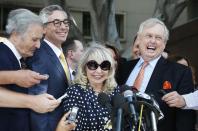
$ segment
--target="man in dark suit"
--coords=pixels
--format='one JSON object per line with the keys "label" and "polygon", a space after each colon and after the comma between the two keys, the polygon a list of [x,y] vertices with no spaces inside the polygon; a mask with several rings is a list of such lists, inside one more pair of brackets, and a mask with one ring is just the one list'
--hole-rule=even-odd
{"label": "man in dark suit", "polygon": [[139,47],[141,55],[139,59],[134,60],[127,62],[129,63],[124,64],[119,68],[120,76],[118,76],[118,81],[119,85],[126,84],[130,86],[134,86],[137,82],[137,78],[142,67],[143,63],[148,63],[144,70],[143,78],[141,81],[140,87],[137,89],[141,92],[144,92],[149,94],[153,94],[155,99],[158,103],[161,109],[164,114],[164,119],[158,121],[158,131],[193,131],[195,124],[195,116],[194,111],[190,110],[182,110],[178,108],[171,108],[163,101],[161,99],[163,95],[158,92],[162,89],[168,92],[172,91],[176,91],[182,94],[188,93],[193,91],[193,85],[191,72],[189,68],[178,64],[170,62],[161,56],[162,53],[165,48],[169,33],[164,23],[159,20],[155,18],[152,18],[145,21],[140,25],[137,38],[139,42]]}
{"label": "man in dark suit", "polygon": [[[41,74],[45,74],[49,75],[49,76],[48,80],[44,81],[29,89],[29,93],[34,95],[39,94],[46,93],[46,92],[54,96],[56,99],[62,96],[65,92],[67,87],[69,86],[70,80],[67,75],[67,71],[65,70],[65,66],[61,61],[62,48],[61,47],[62,43],[66,40],[69,30],[69,20],[68,15],[60,6],[56,5],[50,5],[41,10],[40,15],[41,18],[44,24],[44,38],[41,42],[41,48],[36,51],[34,56],[29,60],[29,64],[31,67],[31,69]],[[63,115],[63,108],[61,103],[60,106],[55,109],[54,111],[47,113],[42,114],[31,111],[31,127],[32,131],[54,131],[59,121]]]}
{"label": "man in dark suit", "polygon": [[[9,39],[4,41],[0,45],[0,71],[11,71],[16,72],[21,69],[22,64],[20,61],[21,58],[26,58],[32,56],[35,50],[40,47],[40,39],[42,38],[43,26],[41,19],[37,15],[26,9],[17,9],[10,12],[8,16],[8,22],[6,26],[6,31],[9,35]],[[17,85],[13,80],[12,82],[4,83],[3,87],[0,87],[0,92],[1,90],[0,97],[1,101],[0,106],[5,108],[0,108],[0,131],[30,131],[29,120],[30,111],[29,108],[38,112],[42,112],[51,111],[51,109],[47,111],[47,107],[54,108],[59,105],[59,101],[55,100],[53,96],[46,94],[41,95],[37,96],[28,95],[28,89]],[[33,72],[35,78],[42,81],[43,77],[35,72],[28,71],[31,73],[25,75],[29,78],[33,76],[29,75]],[[49,106],[51,102],[54,106]],[[10,79],[15,78],[11,76]],[[25,85],[20,83],[19,85]]]}

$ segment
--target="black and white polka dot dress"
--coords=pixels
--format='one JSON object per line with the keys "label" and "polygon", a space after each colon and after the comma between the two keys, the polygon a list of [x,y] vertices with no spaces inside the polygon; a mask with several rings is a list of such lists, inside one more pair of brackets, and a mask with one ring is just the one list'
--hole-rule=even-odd
{"label": "black and white polka dot dress", "polygon": [[[98,97],[92,89],[88,88],[85,89],[83,88],[79,85],[75,84],[67,89],[67,91],[66,91],[68,95],[64,100],[64,108],[65,112],[67,112],[74,106],[78,107],[79,108],[77,116],[77,123],[76,121],[77,126],[75,130],[76,131],[111,131],[112,129],[110,125],[111,125],[110,117],[110,113],[108,109],[102,106],[98,103]],[[114,94],[119,92],[119,89],[117,88],[108,96],[112,97]]]}

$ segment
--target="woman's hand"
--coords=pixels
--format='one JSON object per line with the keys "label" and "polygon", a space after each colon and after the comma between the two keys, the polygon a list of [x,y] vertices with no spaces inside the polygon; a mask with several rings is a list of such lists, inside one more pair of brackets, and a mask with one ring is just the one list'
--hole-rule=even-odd
{"label": "woman's hand", "polygon": [[75,129],[76,125],[75,123],[67,123],[69,122],[65,119],[69,116],[70,112],[67,112],[61,119],[58,124],[56,130],[57,131],[70,131]]}

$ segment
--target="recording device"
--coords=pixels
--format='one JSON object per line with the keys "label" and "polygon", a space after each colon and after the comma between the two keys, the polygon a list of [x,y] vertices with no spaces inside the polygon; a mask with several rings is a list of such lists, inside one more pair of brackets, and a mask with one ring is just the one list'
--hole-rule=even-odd
{"label": "recording device", "polygon": [[162,89],[157,92],[160,93],[162,95],[166,95],[168,93],[164,90]]}
{"label": "recording device", "polygon": [[122,127],[122,123],[123,113],[123,106],[125,102],[125,101],[124,97],[120,94],[115,94],[117,95],[113,96],[112,100],[113,102],[113,106],[115,109],[116,114],[115,119],[115,131],[121,131]]}
{"label": "recording device", "polygon": [[155,110],[156,115],[159,121],[160,120],[164,118],[164,114],[163,113],[160,109],[159,105],[154,98],[154,97],[152,94],[151,97],[152,104]]}
{"label": "recording device", "polygon": [[124,97],[125,97],[128,103],[128,106],[133,119],[134,124],[136,125],[138,121],[136,114],[136,112],[133,101],[133,92],[130,90],[126,90],[124,93]]}
{"label": "recording device", "polygon": [[47,80],[49,77],[49,75],[47,74],[41,74],[46,77]]}
{"label": "recording device", "polygon": [[70,123],[74,123],[76,120],[76,118],[79,108],[74,106],[71,110],[71,111],[67,120],[69,124]]}
{"label": "recording device", "polygon": [[152,130],[153,131],[157,131],[157,122],[155,114],[152,110],[150,113],[151,120]]}
{"label": "recording device", "polygon": [[[164,116],[164,115],[160,109],[160,108],[153,95],[149,95],[145,93],[141,92],[137,92],[139,91],[134,87],[133,86],[131,87],[127,85],[122,85],[121,88],[121,92],[124,92],[128,90],[132,90],[133,95],[130,97],[134,97],[132,98],[131,99],[135,98],[134,99],[134,103],[136,103],[140,105],[143,104],[145,105],[151,110],[155,113],[158,119],[159,120],[163,118]],[[163,90],[158,91],[164,94],[166,94],[166,92],[167,91]]]}
{"label": "recording device", "polygon": [[120,92],[122,93],[127,90],[131,90],[132,88],[130,86],[126,85],[121,85],[120,88]]}
{"label": "recording device", "polygon": [[56,100],[61,101],[63,101],[61,100],[69,95],[66,93],[64,94]]}
{"label": "recording device", "polygon": [[136,96],[139,98],[141,98],[149,100],[152,98],[147,94],[142,92],[138,92],[137,94],[136,92]]}
{"label": "recording device", "polygon": [[104,108],[105,106],[110,113],[112,109],[112,107],[110,97],[105,93],[101,92],[103,93],[99,93],[98,96],[98,100],[99,104],[103,106]]}

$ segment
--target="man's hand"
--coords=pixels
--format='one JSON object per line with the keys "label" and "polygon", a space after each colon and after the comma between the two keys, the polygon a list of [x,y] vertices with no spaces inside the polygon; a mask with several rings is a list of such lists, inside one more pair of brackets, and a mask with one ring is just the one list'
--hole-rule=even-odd
{"label": "man's hand", "polygon": [[180,96],[176,91],[172,91],[174,92],[171,92],[163,96],[162,99],[164,101],[171,107],[176,107],[180,108],[185,107],[186,104],[184,99],[181,94]]}
{"label": "man's hand", "polygon": [[22,87],[27,87],[25,88],[31,87],[36,84],[38,84],[43,80],[47,80],[49,76],[45,75],[42,75],[36,72],[29,70],[18,70],[13,74],[14,76],[13,75],[14,79],[13,77],[13,83],[18,85]]}
{"label": "man's hand", "polygon": [[56,131],[70,131],[75,129],[76,125],[75,123],[68,123],[68,121],[66,121],[66,118],[69,116],[70,112],[67,112],[61,119],[58,124],[57,127]]}
{"label": "man's hand", "polygon": [[40,95],[30,96],[33,98],[31,98],[32,100],[30,104],[30,108],[36,112],[40,113],[44,113],[53,111],[56,107],[58,107],[61,102],[61,101],[55,99],[52,95],[46,94],[42,94]]}

